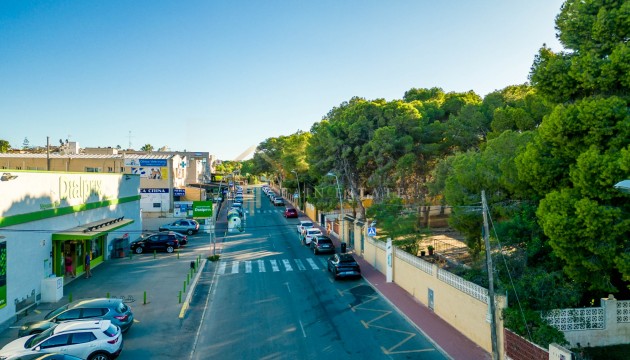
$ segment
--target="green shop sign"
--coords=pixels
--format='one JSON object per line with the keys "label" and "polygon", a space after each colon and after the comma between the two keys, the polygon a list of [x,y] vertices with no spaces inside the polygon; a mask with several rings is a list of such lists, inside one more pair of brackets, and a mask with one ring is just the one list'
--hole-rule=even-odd
{"label": "green shop sign", "polygon": [[212,217],[213,211],[213,202],[211,201],[193,201],[193,218],[208,218]]}

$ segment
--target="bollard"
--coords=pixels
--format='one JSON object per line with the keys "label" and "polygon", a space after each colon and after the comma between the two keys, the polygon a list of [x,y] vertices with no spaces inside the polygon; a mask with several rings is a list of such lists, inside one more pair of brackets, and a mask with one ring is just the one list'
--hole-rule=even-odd
{"label": "bollard", "polygon": [[186,292],[186,285],[187,285],[185,280],[183,283],[183,292]]}
{"label": "bollard", "polygon": [[181,301],[182,295],[182,291],[179,291],[179,295],[178,296],[179,300],[178,300],[179,302],[177,303],[181,304],[182,300]]}
{"label": "bollard", "polygon": [[106,298],[110,299],[108,298],[110,298],[110,294],[108,291],[106,294]]}
{"label": "bollard", "polygon": [[155,251],[154,249],[154,259],[156,259],[157,253],[156,249]]}
{"label": "bollard", "polygon": [[190,272],[188,275],[187,273],[187,278],[186,283],[189,284],[190,282],[190,276],[191,278]]}
{"label": "bollard", "polygon": [[180,252],[178,248],[177,250],[177,259],[181,258],[180,257]]}
{"label": "bollard", "polygon": [[191,272],[194,271],[196,266],[195,261],[191,261],[190,264],[190,270]]}
{"label": "bollard", "polygon": [[73,300],[73,298],[72,293],[69,293],[68,298],[69,298],[69,302],[72,302]]}
{"label": "bollard", "polygon": [[147,295],[146,291],[144,291],[143,302],[144,305],[146,305],[147,301]]}

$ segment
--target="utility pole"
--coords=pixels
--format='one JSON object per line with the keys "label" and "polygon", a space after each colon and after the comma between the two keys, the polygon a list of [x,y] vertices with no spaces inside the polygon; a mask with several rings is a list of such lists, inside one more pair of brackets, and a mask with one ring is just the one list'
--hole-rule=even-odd
{"label": "utility pole", "polygon": [[491,319],[491,332],[492,352],[493,360],[499,360],[497,335],[496,328],[496,313],[494,299],[493,269],[490,244],[489,239],[488,209],[484,190],[483,189],[481,194],[482,200],[482,209],[484,224],[484,239],[486,251],[486,258],[488,275],[489,285],[488,293],[489,299],[489,308]]}

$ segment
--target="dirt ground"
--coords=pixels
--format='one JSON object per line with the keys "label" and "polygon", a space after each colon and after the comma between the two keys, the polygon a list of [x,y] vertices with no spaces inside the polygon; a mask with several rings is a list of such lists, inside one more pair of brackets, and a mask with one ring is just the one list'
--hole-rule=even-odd
{"label": "dirt ground", "polygon": [[421,245],[421,251],[424,250],[428,256],[428,252],[427,247],[430,245],[434,247],[434,257],[425,256],[427,261],[435,262],[445,266],[449,262],[456,264],[470,265],[472,263],[472,259],[468,252],[468,249],[462,236],[454,230],[448,229],[432,229],[433,234],[424,239]]}

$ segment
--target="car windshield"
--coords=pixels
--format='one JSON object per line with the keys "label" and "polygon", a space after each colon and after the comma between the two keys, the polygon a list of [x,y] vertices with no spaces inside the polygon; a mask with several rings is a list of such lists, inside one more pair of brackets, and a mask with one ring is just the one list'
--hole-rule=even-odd
{"label": "car windshield", "polygon": [[341,263],[355,263],[355,262],[354,258],[350,255],[341,255],[339,259]]}
{"label": "car windshield", "polygon": [[56,324],[51,327],[47,329],[40,333],[33,336],[24,343],[25,348],[30,348],[51,336],[53,334],[55,327],[56,329],[57,324]]}
{"label": "car windshield", "polygon": [[323,244],[330,244],[333,242],[329,239],[318,239],[318,243]]}
{"label": "car windshield", "polygon": [[311,222],[303,222],[302,225],[304,227],[312,227],[313,225],[313,223]]}
{"label": "car windshield", "polygon": [[59,308],[48,313],[48,314],[43,318],[47,320],[52,318],[56,316],[62,312],[68,309],[69,305],[70,304],[67,304]]}

